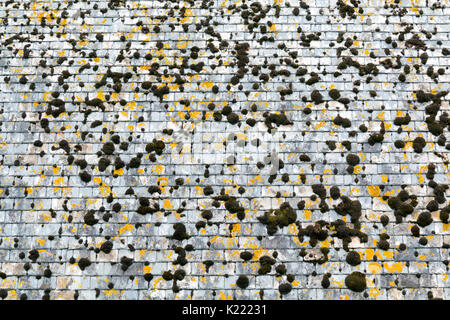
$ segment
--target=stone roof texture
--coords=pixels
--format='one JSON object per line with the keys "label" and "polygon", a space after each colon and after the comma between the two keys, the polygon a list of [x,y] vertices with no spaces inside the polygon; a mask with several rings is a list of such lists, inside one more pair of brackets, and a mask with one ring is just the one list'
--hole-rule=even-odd
{"label": "stone roof texture", "polygon": [[18,1],[0,2],[0,299],[443,299],[450,299],[448,268],[450,242],[449,161],[449,1],[421,0],[364,1],[352,0],[242,0],[140,1],[118,0]]}

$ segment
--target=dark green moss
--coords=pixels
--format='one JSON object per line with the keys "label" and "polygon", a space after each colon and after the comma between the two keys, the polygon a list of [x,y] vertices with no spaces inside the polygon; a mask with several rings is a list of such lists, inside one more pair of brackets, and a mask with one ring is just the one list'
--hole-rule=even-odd
{"label": "dark green moss", "polygon": [[364,274],[360,272],[356,271],[354,272],[353,272],[345,278],[345,283],[346,287],[355,292],[363,292],[366,288],[367,287],[366,283],[366,279]]}
{"label": "dark green moss", "polygon": [[252,253],[248,251],[244,251],[240,253],[240,258],[244,260],[244,261],[248,261],[252,259],[253,257],[253,253]]}
{"label": "dark green moss", "polygon": [[420,213],[417,220],[417,224],[421,227],[425,227],[431,224],[433,221],[431,213],[427,211],[423,211],[425,212]]}
{"label": "dark green moss", "polygon": [[352,266],[355,266],[360,264],[361,262],[360,254],[359,253],[355,251],[352,251],[348,253],[346,257],[346,262]]}
{"label": "dark green moss", "polygon": [[236,283],[237,286],[242,289],[246,289],[249,285],[249,281],[248,277],[244,275],[240,275],[237,280]]}
{"label": "dark green moss", "polygon": [[285,295],[290,293],[292,289],[292,285],[289,283],[284,283],[279,285],[279,291],[281,295]]}

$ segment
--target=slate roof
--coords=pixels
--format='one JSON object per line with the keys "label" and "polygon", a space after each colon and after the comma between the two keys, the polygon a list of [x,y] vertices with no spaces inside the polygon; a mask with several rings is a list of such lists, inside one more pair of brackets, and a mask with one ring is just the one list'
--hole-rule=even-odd
{"label": "slate roof", "polygon": [[421,0],[365,1],[296,0],[110,1],[21,1],[1,1],[0,7],[0,299],[449,299],[450,293],[448,270],[450,240],[449,169],[449,15],[448,1]]}

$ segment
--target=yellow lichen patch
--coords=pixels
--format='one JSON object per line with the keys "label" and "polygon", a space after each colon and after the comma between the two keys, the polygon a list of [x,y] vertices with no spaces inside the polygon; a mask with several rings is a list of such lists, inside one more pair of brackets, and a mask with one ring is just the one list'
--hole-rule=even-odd
{"label": "yellow lichen patch", "polygon": [[105,295],[109,297],[114,296],[117,298],[119,298],[120,294],[119,290],[115,289],[112,289],[108,290],[104,290]]}
{"label": "yellow lichen patch", "polygon": [[367,271],[373,274],[377,274],[381,273],[382,268],[380,264],[377,262],[369,262]]}
{"label": "yellow lichen patch", "polygon": [[375,298],[377,298],[383,294],[383,291],[381,289],[377,288],[373,288],[369,289],[369,297],[377,299]]}
{"label": "yellow lichen patch", "polygon": [[372,186],[368,186],[368,190],[369,194],[373,197],[378,197],[380,195],[381,191],[379,187],[380,186],[376,186],[370,185]]}
{"label": "yellow lichen patch", "polygon": [[173,207],[169,199],[165,199],[163,203],[163,208],[166,209],[173,209]]}
{"label": "yellow lichen patch", "polygon": [[319,129],[325,126],[326,124],[326,122],[324,121],[320,121],[322,122],[317,123],[314,125],[314,129],[318,130]]}
{"label": "yellow lichen patch", "polygon": [[119,175],[119,176],[123,175],[124,171],[124,169],[122,168],[118,169],[114,169],[113,172],[114,175]]}
{"label": "yellow lichen patch", "polygon": [[304,216],[303,214],[304,219],[308,220],[312,218],[312,214],[311,210],[304,210]]}
{"label": "yellow lichen patch", "polygon": [[201,83],[200,87],[206,90],[211,89],[213,86],[214,85],[212,81],[206,81],[202,83]]}
{"label": "yellow lichen patch", "polygon": [[223,300],[233,300],[233,298],[231,294],[227,295],[222,291],[220,291],[218,297],[218,299]]}
{"label": "yellow lichen patch", "polygon": [[392,273],[401,273],[405,264],[404,262],[394,262],[390,263],[388,262],[384,262],[383,265],[384,268],[387,272]]}
{"label": "yellow lichen patch", "polygon": [[125,225],[119,229],[119,234],[121,235],[128,231],[132,231],[133,230],[133,226],[131,224],[127,224]]}

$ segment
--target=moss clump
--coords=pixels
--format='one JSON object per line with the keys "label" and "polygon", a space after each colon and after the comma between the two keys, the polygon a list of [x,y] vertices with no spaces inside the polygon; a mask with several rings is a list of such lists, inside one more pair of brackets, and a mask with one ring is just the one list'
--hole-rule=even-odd
{"label": "moss clump", "polygon": [[416,137],[413,141],[413,148],[416,153],[422,153],[423,149],[426,145],[426,142],[424,138],[422,137]]}
{"label": "moss clump", "polygon": [[262,216],[258,217],[258,220],[262,223],[266,225],[267,231],[269,235],[273,235],[277,232],[278,228],[282,228],[287,226],[295,222],[297,218],[297,214],[293,208],[291,207],[289,203],[285,202],[285,203],[281,204],[280,209],[272,210],[266,213]]}
{"label": "moss clump", "polygon": [[169,281],[173,280],[173,275],[171,271],[170,270],[168,271],[163,272],[162,277],[165,281]]}
{"label": "moss clump", "polygon": [[360,163],[360,159],[357,155],[353,154],[349,154],[348,156],[347,154],[346,160],[349,165],[354,166],[358,165]]}
{"label": "moss clump", "polygon": [[212,219],[213,215],[211,211],[209,210],[204,210],[201,215],[203,216],[201,217],[205,219],[208,220]]}
{"label": "moss clump", "polygon": [[432,217],[430,212],[426,211],[425,211],[421,213],[420,214],[417,220],[417,224],[421,227],[425,227],[431,224],[433,221]]}
{"label": "moss clump", "polygon": [[423,246],[427,245],[428,241],[426,237],[422,236],[419,240],[419,244]]}
{"label": "moss clump", "polygon": [[385,227],[389,222],[389,217],[386,215],[382,215],[380,218],[380,220],[383,226]]}
{"label": "moss clump", "polygon": [[338,125],[336,126],[341,126],[345,128],[349,128],[351,126],[351,122],[348,118],[344,118],[339,115],[337,115],[333,120],[333,124]]}
{"label": "moss clump", "polygon": [[360,254],[359,253],[355,251],[352,251],[348,253],[346,258],[346,262],[352,266],[355,266],[360,264],[361,262]]}
{"label": "moss clump", "polygon": [[450,206],[447,206],[442,209],[441,210],[439,216],[440,220],[445,223],[448,223],[449,216],[450,210]]}
{"label": "moss clump", "polygon": [[262,275],[267,274],[271,271],[272,266],[276,263],[275,259],[274,259],[267,255],[263,255],[259,260],[260,264],[260,269],[258,270],[258,274]]}
{"label": "moss clump", "polygon": [[115,149],[114,144],[111,142],[107,142],[103,145],[102,150],[106,155],[112,155]]}
{"label": "moss clump", "polygon": [[309,236],[310,238],[310,244],[313,248],[319,242],[317,241],[322,241],[326,240],[328,236],[328,231],[323,227],[327,227],[328,225],[326,222],[322,221],[318,221],[313,225],[309,225],[305,228],[299,227],[299,229],[298,236],[299,240],[303,242],[304,238],[304,236]]}
{"label": "moss clump", "polygon": [[153,140],[152,142],[147,144],[145,150],[149,153],[154,152],[158,155],[161,155],[165,147],[165,143],[163,141],[154,139]]}
{"label": "moss clump", "polygon": [[321,199],[324,199],[326,196],[326,191],[325,187],[321,184],[315,184],[311,186],[314,193],[318,195]]}
{"label": "moss clump", "polygon": [[433,212],[439,210],[439,205],[437,201],[433,200],[432,200],[427,204],[426,209],[429,210],[431,212]]}
{"label": "moss clump", "polygon": [[291,292],[292,288],[292,285],[288,283],[284,283],[279,285],[279,292],[283,295],[285,295]]}
{"label": "moss clump", "polygon": [[126,271],[134,262],[135,261],[131,258],[125,257],[127,256],[122,256],[120,261],[121,265],[121,270]]}
{"label": "moss clump", "polygon": [[328,273],[326,274],[324,274],[321,282],[321,286],[325,289],[329,288],[330,284],[330,280],[329,279],[331,275]]}
{"label": "moss clump", "polygon": [[314,101],[315,104],[319,104],[323,102],[323,97],[321,93],[317,90],[313,90],[311,94],[311,100]]}
{"label": "moss clump", "polygon": [[88,172],[84,171],[83,171],[79,173],[79,175],[82,181],[86,183],[90,182],[91,180],[91,176]]}
{"label": "moss clump", "polygon": [[379,248],[386,251],[387,250],[389,250],[390,246],[389,242],[387,240],[383,239],[379,241],[377,245],[378,247]]}
{"label": "moss clump", "polygon": [[249,285],[249,280],[247,276],[241,275],[240,275],[237,280],[236,283],[237,286],[242,289],[246,289]]}
{"label": "moss clump", "polygon": [[337,100],[340,98],[340,92],[336,89],[332,89],[329,91],[329,95],[332,99]]}
{"label": "moss clump", "polygon": [[173,227],[174,228],[174,232],[171,238],[181,241],[189,238],[189,235],[187,234],[185,225],[182,223],[175,223]]}
{"label": "moss clump", "polygon": [[153,279],[153,275],[150,273],[145,273],[144,276],[144,280],[148,282],[149,282]]}
{"label": "moss clump", "polygon": [[400,140],[396,140],[394,143],[394,145],[397,149],[401,149],[405,147],[405,145],[406,145],[404,141]]}
{"label": "moss clump", "polygon": [[214,191],[212,187],[210,186],[206,186],[205,188],[204,186],[203,192],[205,196],[208,196],[214,193]]}
{"label": "moss clump", "polygon": [[112,250],[113,246],[113,242],[109,241],[105,241],[105,243],[104,241],[100,247],[100,250],[106,254],[109,254]]}
{"label": "moss clump", "polygon": [[117,213],[120,212],[121,208],[122,207],[120,203],[116,202],[118,203],[116,203],[112,206],[112,210]]}
{"label": "moss clump", "polygon": [[354,271],[356,272],[353,272],[345,278],[345,283],[346,287],[355,292],[361,292],[365,290],[367,286],[366,283],[366,279],[364,274],[360,272]]}
{"label": "moss clump", "polygon": [[351,216],[351,220],[353,223],[359,220],[360,217],[362,213],[362,208],[361,203],[357,200],[351,200],[347,197],[346,196],[342,196],[341,198],[342,202],[338,204],[335,208],[336,212],[339,214],[343,215],[350,214]]}
{"label": "moss clump", "polygon": [[243,220],[243,219],[245,216],[244,208],[243,208],[237,200],[236,198],[232,197],[225,201],[225,207],[229,212],[233,214],[236,213],[238,218],[238,219]]}
{"label": "moss clump", "polygon": [[90,225],[90,226],[95,225],[98,221],[98,219],[96,219],[94,214],[94,210],[89,210],[87,214],[84,216],[84,220],[85,224]]}
{"label": "moss clump", "polygon": [[81,270],[83,270],[91,265],[91,261],[87,258],[80,258],[78,262],[78,265]]}
{"label": "moss clump", "polygon": [[32,262],[36,262],[40,255],[39,254],[38,250],[34,249],[33,249],[29,251],[29,257],[28,257]]}
{"label": "moss clump", "polygon": [[110,160],[105,158],[101,158],[98,163],[98,167],[100,172],[101,172],[105,171],[107,167],[111,164],[111,161]]}
{"label": "moss clump", "polygon": [[330,188],[330,195],[334,201],[335,200],[336,200],[341,196],[339,187],[335,186],[334,186]]}
{"label": "moss clump", "polygon": [[230,124],[234,124],[233,125],[238,123],[239,121],[239,116],[235,113],[234,112],[227,115],[227,120]]}
{"label": "moss clump", "polygon": [[177,269],[174,273],[174,278],[177,280],[181,281],[185,278],[186,274],[185,270],[181,269]]}
{"label": "moss clump", "polygon": [[411,228],[411,232],[414,237],[419,237],[420,235],[420,228],[416,225],[415,225]]}
{"label": "moss clump", "polygon": [[252,253],[248,251],[244,251],[240,253],[240,258],[244,260],[244,261],[248,261],[252,259],[253,257],[253,253]]}

